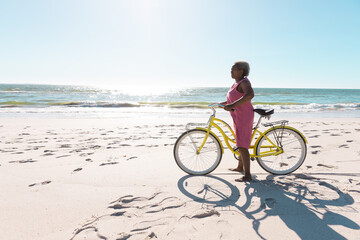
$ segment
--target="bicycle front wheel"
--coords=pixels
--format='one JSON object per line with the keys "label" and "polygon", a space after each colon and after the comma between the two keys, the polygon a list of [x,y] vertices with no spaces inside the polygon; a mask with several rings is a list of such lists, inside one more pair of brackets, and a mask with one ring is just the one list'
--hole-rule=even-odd
{"label": "bicycle front wheel", "polygon": [[275,150],[275,144],[284,151],[282,153],[277,155],[273,155],[261,157],[258,157],[257,160],[260,166],[266,171],[273,174],[278,175],[284,175],[293,172],[299,168],[303,163],[306,157],[307,149],[305,141],[301,135],[297,132],[289,128],[285,127],[283,128],[276,128],[271,130],[261,137],[256,147],[256,155],[262,155],[269,151]]}
{"label": "bicycle front wheel", "polygon": [[198,129],[193,129],[183,133],[177,140],[174,147],[174,157],[177,164],[183,171],[189,174],[194,175],[205,175],[211,172],[216,169],[220,162],[222,157],[222,149],[220,144],[216,137],[211,133],[209,134],[204,146],[198,154],[198,150],[205,138],[207,133],[206,131]]}

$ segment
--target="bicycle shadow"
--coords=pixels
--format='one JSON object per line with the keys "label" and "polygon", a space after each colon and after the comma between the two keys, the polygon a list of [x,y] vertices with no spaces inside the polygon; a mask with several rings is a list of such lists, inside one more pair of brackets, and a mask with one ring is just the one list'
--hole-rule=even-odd
{"label": "bicycle shadow", "polygon": [[[336,212],[347,211],[357,213],[357,210],[349,206],[354,203],[354,199],[348,194],[341,191],[336,187],[323,180],[332,181],[328,179],[322,179],[300,174],[285,176],[275,176],[271,175],[267,176],[266,180],[255,180],[251,182],[245,183],[244,194],[245,199],[241,199],[240,192],[238,188],[227,181],[219,177],[211,175],[207,176],[193,176],[187,175],[178,180],[178,188],[183,194],[197,202],[202,203],[211,204],[215,207],[234,207],[250,220],[252,220],[252,226],[257,235],[262,239],[267,239],[261,233],[259,228],[261,221],[271,216],[276,216],[280,218],[288,228],[292,230],[302,239],[347,239],[329,226],[331,225],[341,225],[347,228],[354,229],[360,229],[358,224],[346,217]],[[259,204],[255,208],[253,202],[260,200]],[[245,202],[241,207],[237,202]]]}

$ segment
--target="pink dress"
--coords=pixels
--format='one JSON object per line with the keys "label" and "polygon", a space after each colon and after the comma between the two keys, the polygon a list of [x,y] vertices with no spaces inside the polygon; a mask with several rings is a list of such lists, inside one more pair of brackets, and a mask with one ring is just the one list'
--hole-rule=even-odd
{"label": "pink dress", "polygon": [[[236,141],[236,146],[244,148],[249,149],[251,142],[251,138],[253,125],[254,115],[253,107],[250,101],[234,108],[235,111],[230,111],[231,117],[232,115],[234,125]],[[240,98],[244,96],[244,93],[240,93],[237,88],[240,83],[244,81],[250,81],[245,77],[237,83],[234,83],[230,89],[227,94],[227,104],[231,104]]]}

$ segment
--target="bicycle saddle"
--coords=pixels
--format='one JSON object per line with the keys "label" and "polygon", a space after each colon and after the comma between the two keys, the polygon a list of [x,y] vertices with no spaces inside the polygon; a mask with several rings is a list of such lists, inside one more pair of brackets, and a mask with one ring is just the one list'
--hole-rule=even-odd
{"label": "bicycle saddle", "polygon": [[261,115],[262,116],[268,116],[273,114],[274,113],[274,109],[254,109],[254,113],[255,112]]}

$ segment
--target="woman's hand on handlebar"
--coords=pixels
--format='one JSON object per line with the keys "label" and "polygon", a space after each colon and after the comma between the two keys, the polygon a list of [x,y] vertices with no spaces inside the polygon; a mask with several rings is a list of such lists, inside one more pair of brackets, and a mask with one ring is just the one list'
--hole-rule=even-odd
{"label": "woman's hand on handlebar", "polygon": [[233,104],[227,104],[226,106],[225,104],[224,110],[229,111],[234,111],[234,109],[232,108],[234,108]]}
{"label": "woman's hand on handlebar", "polygon": [[222,102],[219,104],[223,105],[219,107],[225,108],[224,107],[226,104],[227,106],[227,101]]}

